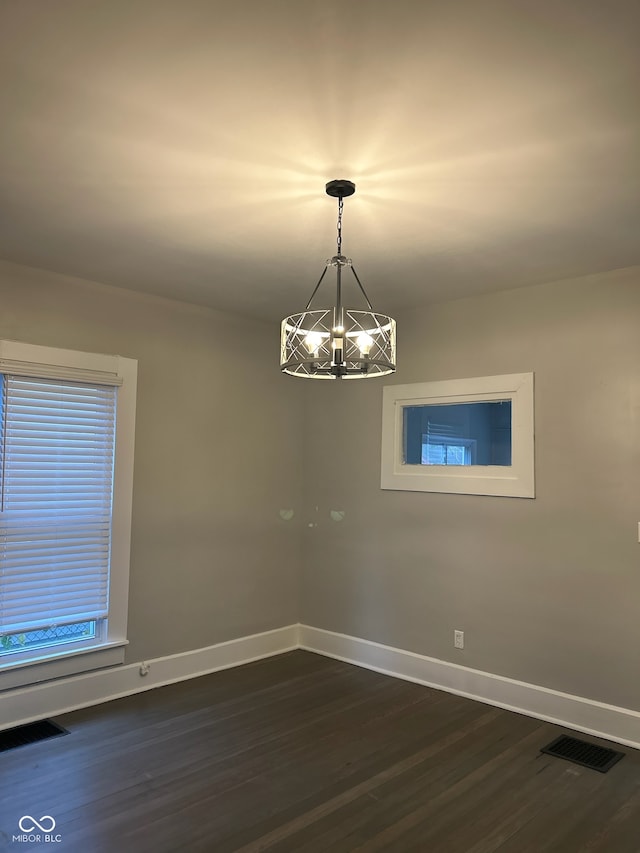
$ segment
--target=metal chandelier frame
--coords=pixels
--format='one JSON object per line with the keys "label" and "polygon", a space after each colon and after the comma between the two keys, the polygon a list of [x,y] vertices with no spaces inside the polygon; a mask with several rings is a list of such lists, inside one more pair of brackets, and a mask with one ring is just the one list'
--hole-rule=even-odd
{"label": "metal chandelier frame", "polygon": [[[342,179],[326,183],[326,194],[338,199],[337,254],[328,260],[304,310],[286,317],[281,323],[281,370],[290,375],[314,379],[348,379],[369,378],[393,373],[396,368],[396,324],[393,318],[375,311],[354,268],[351,260],[342,254],[342,229],[343,199],[355,193],[355,183]],[[336,271],[336,289],[335,302],[332,307],[311,310],[311,306],[329,268]],[[368,310],[346,308],[343,303],[343,269],[351,271]]]}

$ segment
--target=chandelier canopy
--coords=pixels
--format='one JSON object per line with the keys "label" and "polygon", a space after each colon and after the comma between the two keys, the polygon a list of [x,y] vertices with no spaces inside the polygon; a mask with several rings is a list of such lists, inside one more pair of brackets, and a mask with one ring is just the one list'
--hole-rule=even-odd
{"label": "chandelier canopy", "polygon": [[[314,379],[349,379],[368,378],[393,373],[396,368],[396,320],[374,310],[350,259],[342,255],[342,229],[343,199],[355,193],[355,183],[344,179],[330,181],[326,186],[326,194],[338,199],[337,242],[337,254],[328,260],[304,310],[286,317],[281,323],[281,370],[290,375]],[[336,278],[335,302],[332,307],[310,309],[327,271],[330,267],[335,270]],[[351,270],[367,309],[346,308],[343,303],[343,270]]]}

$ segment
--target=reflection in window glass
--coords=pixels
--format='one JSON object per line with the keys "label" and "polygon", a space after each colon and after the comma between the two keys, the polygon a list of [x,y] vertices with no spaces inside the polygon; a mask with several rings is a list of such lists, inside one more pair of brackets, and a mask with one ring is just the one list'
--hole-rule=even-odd
{"label": "reflection in window glass", "polygon": [[403,407],[404,452],[403,456],[405,464],[460,466],[510,466],[512,446],[511,431],[511,400],[476,403],[442,404]]}

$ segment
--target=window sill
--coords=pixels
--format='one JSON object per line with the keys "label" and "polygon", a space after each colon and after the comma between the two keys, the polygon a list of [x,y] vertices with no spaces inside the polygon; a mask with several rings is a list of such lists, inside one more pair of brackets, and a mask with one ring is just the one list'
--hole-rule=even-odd
{"label": "window sill", "polygon": [[121,640],[81,649],[76,649],[46,654],[26,660],[2,661],[0,665],[0,691],[24,687],[53,679],[75,675],[106,667],[120,665],[124,662],[125,648],[129,641]]}

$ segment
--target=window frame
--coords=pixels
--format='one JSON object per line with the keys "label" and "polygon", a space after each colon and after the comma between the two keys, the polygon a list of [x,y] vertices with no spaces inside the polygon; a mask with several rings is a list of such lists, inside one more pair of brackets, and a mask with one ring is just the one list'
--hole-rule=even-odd
{"label": "window frame", "polygon": [[99,382],[119,386],[117,391],[112,513],[111,555],[109,579],[109,613],[98,636],[81,642],[33,650],[28,653],[16,653],[0,660],[0,690],[9,689],[50,679],[123,663],[127,639],[128,604],[136,399],[137,387],[137,360],[125,357],[76,351],[0,339],[0,373],[37,376],[41,378],[64,378],[74,381]]}
{"label": "window frame", "polygon": [[[531,498],[535,496],[534,434],[534,373],[514,374],[385,386],[383,390],[381,489]],[[510,466],[456,466],[408,464],[404,462],[403,443],[403,408],[411,406],[501,401],[510,400],[512,405],[512,458]]]}

